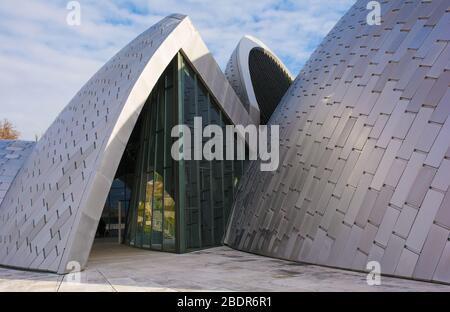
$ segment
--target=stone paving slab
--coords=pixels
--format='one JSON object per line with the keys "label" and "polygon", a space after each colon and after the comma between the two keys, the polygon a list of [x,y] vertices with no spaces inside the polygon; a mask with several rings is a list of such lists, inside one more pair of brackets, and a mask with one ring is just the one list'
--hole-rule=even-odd
{"label": "stone paving slab", "polygon": [[296,263],[255,255],[234,250],[228,247],[220,247],[181,255],[136,249],[112,243],[97,242],[93,248],[87,269],[80,276],[80,283],[71,282],[72,276],[61,276],[56,274],[22,271],[0,268],[0,292],[12,291],[27,292],[31,291],[90,292],[122,292],[135,291],[139,292],[204,291],[310,291],[314,292],[329,291],[352,291],[356,292],[397,291],[450,291],[450,286],[388,277],[382,277],[382,286],[369,286],[366,282],[366,275],[362,273]]}

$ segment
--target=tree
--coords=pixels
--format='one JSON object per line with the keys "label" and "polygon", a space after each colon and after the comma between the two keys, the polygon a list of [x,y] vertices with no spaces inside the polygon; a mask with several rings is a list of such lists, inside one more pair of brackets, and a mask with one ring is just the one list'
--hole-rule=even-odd
{"label": "tree", "polygon": [[4,122],[0,121],[0,139],[7,140],[15,140],[19,138],[20,134],[9,120],[5,119],[2,121]]}

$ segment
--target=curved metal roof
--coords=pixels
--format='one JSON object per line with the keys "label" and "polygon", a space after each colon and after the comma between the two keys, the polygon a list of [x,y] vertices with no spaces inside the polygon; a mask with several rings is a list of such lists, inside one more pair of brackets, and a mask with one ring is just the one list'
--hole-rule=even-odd
{"label": "curved metal roof", "polygon": [[251,165],[242,181],[226,241],[231,246],[242,250],[274,257],[355,270],[365,270],[369,261],[379,261],[383,274],[426,280],[450,282],[450,178],[450,41],[448,1],[439,0],[416,2],[395,0],[382,2],[382,26],[367,25],[367,1],[358,1],[326,37],[312,56],[277,108],[271,123],[280,125],[280,167],[276,173],[258,171],[258,162]]}
{"label": "curved metal roof", "polygon": [[247,110],[254,120],[258,119],[263,124],[267,122],[274,110],[292,82],[294,78],[287,68],[275,54],[261,41],[251,36],[246,35],[242,38],[233,53],[227,65],[225,73],[226,76]]}
{"label": "curved metal roof", "polygon": [[212,94],[233,123],[245,125],[253,122],[187,16],[173,15],[164,19],[140,35],[102,67],[86,84],[60,114],[35,147],[33,153],[14,181],[0,208],[0,264],[14,267],[50,271],[63,273],[70,269],[67,264],[76,260],[82,267],[86,264],[102,210],[121,157],[144,104],[156,83],[172,59],[181,50],[206,84]]}

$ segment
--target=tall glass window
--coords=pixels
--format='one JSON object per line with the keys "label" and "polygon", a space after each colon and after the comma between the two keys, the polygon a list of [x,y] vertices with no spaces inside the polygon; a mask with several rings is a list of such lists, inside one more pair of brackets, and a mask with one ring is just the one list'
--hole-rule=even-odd
{"label": "tall glass window", "polygon": [[[191,142],[194,142],[194,117],[202,117],[203,128],[211,124],[217,125],[223,128],[230,123],[198,76],[180,53],[172,62],[158,82],[148,99],[143,109],[134,132],[135,142],[129,142],[129,145],[138,146],[131,195],[129,212],[127,220],[126,243],[137,247],[157,250],[183,252],[220,245],[222,240],[230,212],[237,181],[243,173],[244,161],[218,160],[186,160],[177,162],[171,158],[171,149],[175,139],[171,137],[171,131],[174,126],[181,123],[188,126],[191,131]],[[193,159],[192,150],[184,150],[183,153],[191,153]],[[210,139],[202,137],[203,144]]]}
{"label": "tall glass window", "polygon": [[140,131],[139,140],[139,148],[136,166],[134,188],[133,188],[128,222],[126,242],[137,247],[168,251],[176,251],[175,234],[176,230],[175,223],[175,176],[174,163],[170,154],[170,150],[172,143],[170,132],[174,124],[174,88],[174,70],[172,62],[155,87],[144,107],[138,122],[142,125],[136,129]]}

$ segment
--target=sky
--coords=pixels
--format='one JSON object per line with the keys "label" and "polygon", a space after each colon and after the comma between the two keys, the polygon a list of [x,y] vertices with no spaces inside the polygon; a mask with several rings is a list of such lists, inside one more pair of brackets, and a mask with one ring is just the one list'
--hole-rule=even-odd
{"label": "sky", "polygon": [[244,35],[252,35],[261,40],[277,54],[295,76],[317,46],[345,12],[354,4],[355,0],[138,0],[79,0],[81,11],[81,25],[71,27],[67,22],[67,16],[70,12],[67,8],[69,1],[63,0],[1,0],[0,5],[0,120],[6,118],[14,124],[21,134],[20,139],[31,140],[41,136],[77,92],[101,66],[128,43],[145,30],[169,14],[178,13],[189,15],[216,60],[223,69],[237,44]]}

